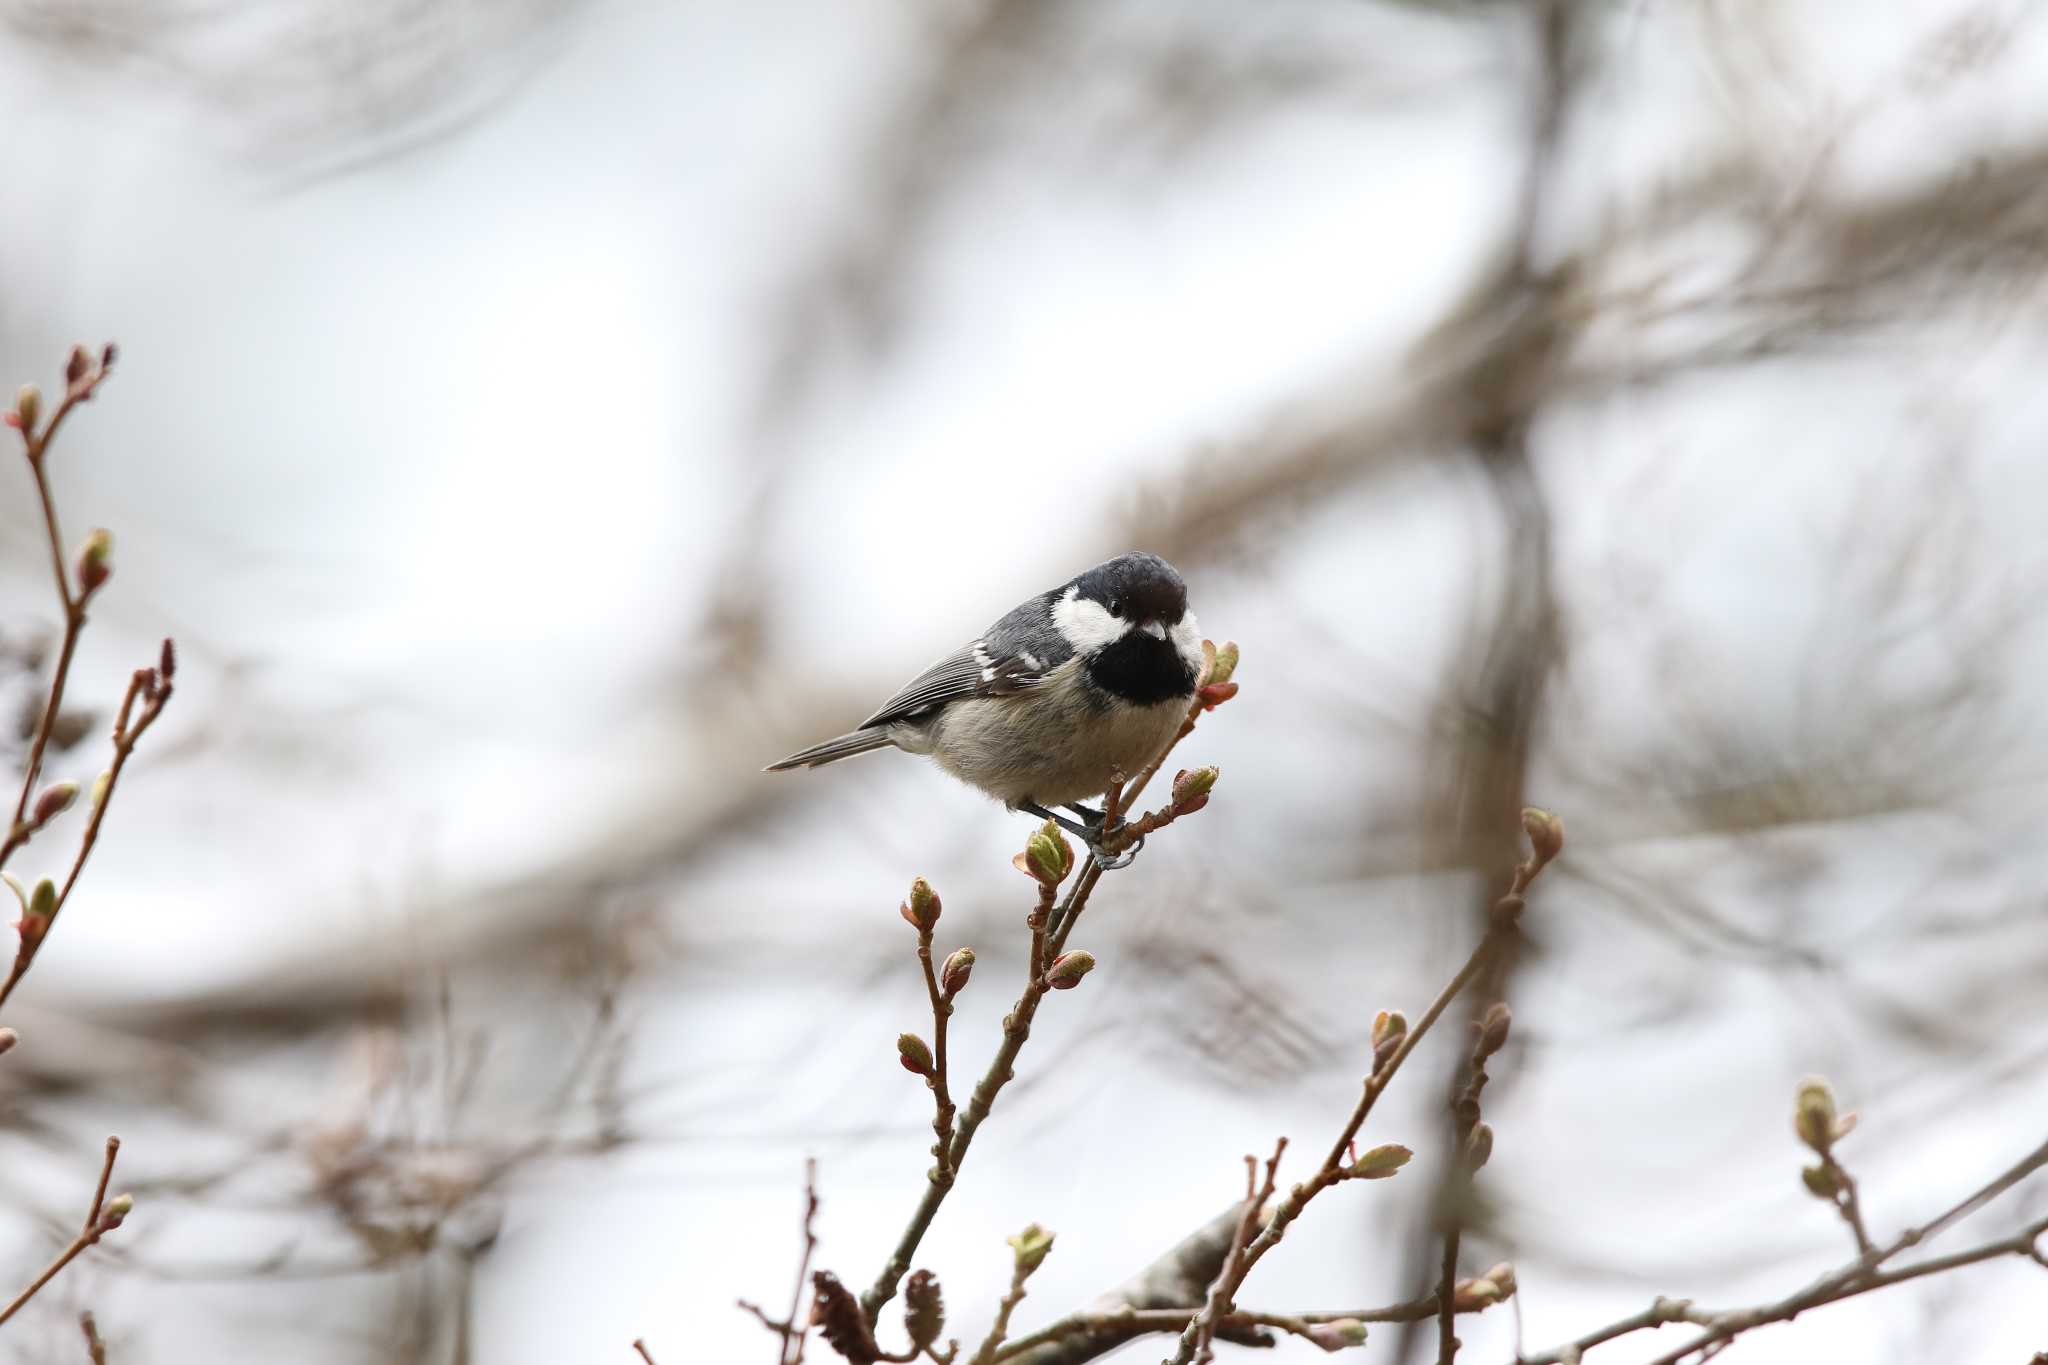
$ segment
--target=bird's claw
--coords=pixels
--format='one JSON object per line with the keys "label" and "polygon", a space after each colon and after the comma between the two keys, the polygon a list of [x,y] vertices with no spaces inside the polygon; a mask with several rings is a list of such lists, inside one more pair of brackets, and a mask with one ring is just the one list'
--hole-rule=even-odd
{"label": "bird's claw", "polygon": [[1103,871],[1118,870],[1130,865],[1145,842],[1145,836],[1140,836],[1137,840],[1119,853],[1112,855],[1102,848],[1099,842],[1089,841],[1089,850]]}

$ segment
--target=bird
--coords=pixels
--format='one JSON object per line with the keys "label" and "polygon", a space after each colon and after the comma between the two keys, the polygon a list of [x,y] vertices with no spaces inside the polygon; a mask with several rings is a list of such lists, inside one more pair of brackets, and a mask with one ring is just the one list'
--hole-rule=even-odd
{"label": "bird", "polygon": [[[1172,742],[1189,709],[1204,662],[1202,641],[1181,575],[1158,555],[1134,550],[1107,560],[1015,606],[981,634],[913,678],[850,732],[806,748],[767,766],[767,771],[809,769],[887,747],[931,757],[942,769],[1014,810],[1052,821],[1082,839],[1105,869],[1128,865],[1136,846],[1113,858],[1101,848],[1105,813],[1083,803],[1142,770]],[[1074,812],[1079,822],[1056,813],[1055,806]]]}

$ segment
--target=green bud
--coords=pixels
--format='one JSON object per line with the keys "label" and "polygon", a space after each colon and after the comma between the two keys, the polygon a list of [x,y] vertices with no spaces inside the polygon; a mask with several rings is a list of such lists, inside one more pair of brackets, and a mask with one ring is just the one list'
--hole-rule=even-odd
{"label": "green bud", "polygon": [[1207,675],[1204,680],[1205,685],[1226,683],[1231,680],[1240,659],[1240,649],[1236,642],[1230,641],[1220,647],[1210,647],[1205,643],[1205,652],[1213,648],[1212,661]]}
{"label": "green bud", "polygon": [[1373,1148],[1362,1155],[1347,1168],[1345,1174],[1351,1178],[1368,1179],[1390,1178],[1413,1158],[1411,1150],[1398,1144],[1385,1144]]}
{"label": "green bud", "polygon": [[1055,1235],[1035,1222],[1026,1227],[1022,1232],[1007,1239],[1008,1244],[1013,1248],[1015,1269],[1020,1273],[1027,1275],[1039,1268],[1052,1248]]}
{"label": "green bud", "polygon": [[21,428],[25,434],[34,434],[40,408],[40,390],[34,383],[23,384],[18,391],[15,409]]}
{"label": "green bud", "polygon": [[1823,1164],[1803,1167],[1801,1171],[1801,1178],[1808,1192],[1818,1198],[1833,1202],[1838,1198],[1839,1187],[1828,1167]]}
{"label": "green bud", "polygon": [[90,796],[92,805],[96,808],[103,804],[111,787],[113,778],[111,771],[102,771],[93,781]]}
{"label": "green bud", "polygon": [[104,1230],[119,1226],[134,1207],[134,1200],[131,1194],[122,1193],[107,1201],[101,1210],[100,1225]]}
{"label": "green bud", "polygon": [[1824,1153],[1834,1140],[1837,1117],[1835,1101],[1830,1088],[1825,1080],[1817,1077],[1809,1077],[1801,1082],[1797,1092],[1795,1115],[1795,1130],[1801,1141],[1814,1151]]}
{"label": "green bud", "polygon": [[914,879],[908,898],[901,908],[902,917],[921,933],[929,933],[938,922],[942,908],[940,898],[927,881],[921,877]]}
{"label": "green bud", "polygon": [[1057,886],[1070,871],[1073,863],[1073,850],[1054,822],[1048,821],[1030,836],[1025,851],[1012,862],[1047,888]]}
{"label": "green bud", "polygon": [[54,882],[46,877],[38,880],[30,894],[25,908],[29,916],[40,919],[48,919],[54,915],[57,902],[57,889]]}

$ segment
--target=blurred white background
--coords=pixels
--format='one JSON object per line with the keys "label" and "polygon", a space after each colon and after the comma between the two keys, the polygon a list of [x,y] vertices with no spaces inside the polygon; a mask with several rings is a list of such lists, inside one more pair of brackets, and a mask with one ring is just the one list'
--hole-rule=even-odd
{"label": "blurred white background", "polygon": [[[3,1065],[9,1266],[25,1281],[87,1198],[101,1137],[118,1130],[138,1215],[0,1337],[21,1359],[77,1359],[76,1309],[95,1309],[116,1360],[551,1361],[764,1359],[772,1343],[732,1300],[787,1301],[805,1155],[820,1159],[822,1264],[864,1287],[920,1193],[930,1113],[891,1041],[929,1022],[898,899],[921,872],[947,897],[939,941],[983,956],[954,1028],[956,1067],[978,1073],[1020,970],[1028,889],[1006,863],[1030,826],[901,755],[773,777],[760,764],[834,732],[1013,603],[1120,549],[1155,548],[1183,568],[1206,633],[1243,642],[1242,694],[1181,751],[1224,770],[1212,807],[1105,884],[1078,938],[1104,965],[1049,1008],[919,1260],[941,1272],[958,1334],[977,1341],[1009,1276],[1004,1237],[1035,1218],[1060,1235],[1016,1322],[1028,1331],[1112,1286],[1240,1193],[1240,1156],[1290,1134],[1304,1172],[1351,1107],[1375,1008],[1419,1009],[1469,948],[1524,800],[1560,811],[1572,844],[1533,900],[1487,1116],[1499,1134],[1468,1267],[1513,1259],[1531,1351],[1673,1294],[1729,1305],[1792,1289],[1849,1255],[1845,1232],[1799,1185],[1789,1106],[1799,1076],[1823,1071],[1864,1121],[1846,1150],[1878,1229],[1922,1221],[2040,1141],[2048,1125],[2041,593],[2048,480],[2048,28],[2026,3],[1511,3],[630,3],[626,0],[0,0],[0,359],[51,389],[71,341],[120,340],[121,370],[60,441],[54,474],[68,529],[113,528],[116,566],[72,678],[94,729],[52,769],[87,779],[122,678],[168,632],[185,648],[179,696],[132,766],[80,894],[6,1019],[26,1040]],[[1270,1311],[1389,1303],[1424,1291],[1450,1045],[1425,1051],[1369,1132],[1418,1149],[1411,1173],[1321,1200],[1240,1297]],[[2042,1271],[2015,1260],[1857,1300],[1742,1340],[1744,1360],[2020,1360],[2048,1346]],[[55,626],[27,475],[2,502],[5,642]],[[1463,1319],[1468,1360],[1512,1358],[1515,1315]],[[1619,1363],[1671,1349],[1669,1331],[1595,1352]],[[1987,1234],[2048,1202],[2039,1188],[1984,1216]]]}

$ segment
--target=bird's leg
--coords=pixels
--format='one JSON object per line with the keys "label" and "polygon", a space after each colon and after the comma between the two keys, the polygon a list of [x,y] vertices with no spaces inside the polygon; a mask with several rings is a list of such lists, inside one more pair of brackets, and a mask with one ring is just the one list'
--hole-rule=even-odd
{"label": "bird's leg", "polygon": [[1099,828],[1080,824],[1058,814],[1037,803],[1029,801],[1020,801],[1015,804],[1014,809],[1035,815],[1052,822],[1072,834],[1079,836],[1093,851]]}
{"label": "bird's leg", "polygon": [[1035,802],[1019,801],[1014,808],[1051,821],[1082,840],[1103,870],[1118,870],[1129,865],[1142,845],[1143,839],[1118,854],[1111,854],[1102,847],[1104,813],[1073,803],[1066,803],[1066,808],[1078,811],[1088,823],[1080,824],[1061,816]]}

